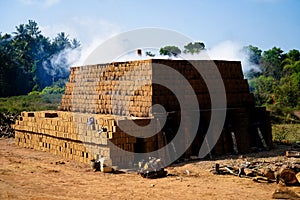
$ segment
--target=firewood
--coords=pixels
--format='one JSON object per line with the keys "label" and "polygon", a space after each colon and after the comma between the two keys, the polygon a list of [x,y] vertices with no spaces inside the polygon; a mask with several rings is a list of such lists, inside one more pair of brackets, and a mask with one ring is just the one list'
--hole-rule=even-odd
{"label": "firewood", "polygon": [[262,175],[270,180],[274,180],[275,178],[274,172],[269,168],[263,168],[259,170]]}
{"label": "firewood", "polygon": [[286,157],[300,157],[300,151],[286,151]]}
{"label": "firewood", "polygon": [[225,170],[229,172],[229,173],[233,175],[237,176],[239,175],[227,167],[224,167]]}
{"label": "firewood", "polygon": [[294,171],[290,169],[285,166],[284,166],[278,170],[276,176],[277,182],[281,181],[282,182],[286,185],[294,185],[298,183],[298,180],[297,179]]}
{"label": "firewood", "polygon": [[299,171],[296,175],[296,177],[298,181],[299,184],[300,182],[300,173]]}
{"label": "firewood", "polygon": [[256,176],[258,177],[254,177],[252,180],[256,182],[262,182],[260,181],[269,182],[267,183],[275,182],[275,180],[271,180],[266,177],[260,176]]}
{"label": "firewood", "polygon": [[217,162],[215,165],[214,175],[215,174],[220,174],[220,166]]}
{"label": "firewood", "polygon": [[244,168],[244,172],[246,176],[255,176],[255,175],[254,171],[248,168]]}

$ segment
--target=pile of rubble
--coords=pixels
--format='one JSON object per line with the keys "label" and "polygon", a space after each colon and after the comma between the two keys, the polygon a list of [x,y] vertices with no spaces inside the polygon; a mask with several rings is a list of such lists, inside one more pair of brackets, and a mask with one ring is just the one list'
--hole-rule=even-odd
{"label": "pile of rubble", "polygon": [[161,178],[167,176],[167,172],[164,168],[161,159],[153,157],[149,157],[149,160],[145,162],[146,161],[141,161],[138,163],[139,167],[138,173],[144,178],[152,178],[150,179],[157,178]]}
{"label": "pile of rubble", "polygon": [[139,174],[144,178],[148,178],[152,179],[166,177],[167,175],[167,171],[166,171],[162,162],[160,158],[150,157],[149,157],[147,161],[143,160],[134,165],[135,167],[131,169],[125,169],[117,170],[117,166],[112,166],[112,162],[111,159],[103,157],[97,160],[93,159],[90,164],[91,168],[95,171],[93,172],[100,171],[106,173],[135,173]]}
{"label": "pile of rubble", "polygon": [[14,124],[17,119],[18,119],[19,115],[20,114],[14,114],[10,113],[0,112],[0,138],[3,137],[8,137],[6,138],[14,137],[14,130],[15,129],[11,128],[11,124]]}
{"label": "pile of rubble", "polygon": [[239,165],[223,165],[215,164],[213,171],[214,174],[229,174],[244,178],[251,178],[257,182],[275,182],[290,186],[295,185],[300,185],[300,162],[261,162],[246,162]]}
{"label": "pile of rubble", "polygon": [[[222,164],[217,163],[213,166],[212,173],[219,175],[224,175],[228,174],[243,178],[249,178],[256,182],[274,183],[276,182],[278,186],[273,195],[273,198],[278,199],[286,199],[287,196],[289,200],[290,199],[300,199],[300,151],[295,150],[293,151],[286,151],[285,159],[281,159],[274,161],[258,161],[250,161],[244,160],[244,162],[236,163],[238,162],[233,162],[230,164]],[[293,191],[294,188],[296,188],[297,192]],[[299,144],[296,145],[300,148]]]}

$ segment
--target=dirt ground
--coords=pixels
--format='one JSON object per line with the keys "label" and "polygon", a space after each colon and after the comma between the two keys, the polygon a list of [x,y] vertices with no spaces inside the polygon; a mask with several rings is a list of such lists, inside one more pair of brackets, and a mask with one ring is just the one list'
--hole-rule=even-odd
{"label": "dirt ground", "polygon": [[[79,163],[45,152],[22,148],[15,145],[13,139],[0,139],[0,199],[108,199],[214,199],[245,199],[271,199],[273,193],[277,187],[276,183],[258,183],[254,182],[250,179],[237,177],[228,175],[214,175],[209,171],[216,162],[220,163],[233,162],[234,160],[230,158],[220,158],[216,161],[200,161],[183,165],[174,166],[167,169],[170,176],[158,179],[146,179],[136,174],[106,174],[99,172],[93,172],[88,165]],[[282,158],[274,155],[283,155],[284,151],[276,150],[265,154],[250,155],[239,160],[252,159],[256,159],[253,157],[261,157],[258,159],[280,159]]]}

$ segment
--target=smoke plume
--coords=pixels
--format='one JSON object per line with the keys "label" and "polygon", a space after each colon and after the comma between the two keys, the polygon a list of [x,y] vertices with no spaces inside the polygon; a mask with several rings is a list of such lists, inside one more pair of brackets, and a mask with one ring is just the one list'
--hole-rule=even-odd
{"label": "smoke plume", "polygon": [[[159,54],[159,49],[143,49],[141,56],[137,55],[135,51],[128,52],[128,53],[119,57],[114,61],[123,61],[134,60],[149,59],[153,57],[147,56],[145,52],[149,51],[156,56],[152,58],[161,59],[167,59],[180,60],[184,59],[189,60],[224,60],[237,61],[241,61],[242,65],[243,72],[245,73],[251,70],[259,71],[259,67],[249,62],[249,55],[242,45],[236,42],[230,41],[224,41],[210,48],[201,51],[197,54],[182,54],[177,57],[173,57],[165,56]],[[182,47],[179,48],[183,49]]]}

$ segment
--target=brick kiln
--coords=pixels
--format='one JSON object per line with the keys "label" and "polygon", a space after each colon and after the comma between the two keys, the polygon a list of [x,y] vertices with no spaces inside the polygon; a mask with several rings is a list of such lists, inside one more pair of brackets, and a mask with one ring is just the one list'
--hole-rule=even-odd
{"label": "brick kiln", "polygon": [[[172,77],[166,76],[153,68],[155,64],[165,65],[177,71],[187,79],[192,87],[197,97],[199,105],[199,111],[201,118],[197,134],[192,144],[181,157],[197,156],[209,124],[211,115],[211,107],[210,96],[203,77],[198,72],[193,66],[209,73],[212,65],[216,65],[224,82],[227,100],[227,107],[217,108],[226,110],[226,118],[221,135],[210,153],[218,155],[228,153],[245,153],[254,148],[270,148],[272,144],[271,130],[269,114],[264,108],[255,108],[253,95],[249,91],[249,86],[243,75],[240,62],[234,61],[212,61],[196,60],[192,61],[151,59],[138,61],[118,62],[106,64],[71,67],[69,81],[66,85],[66,90],[61,102],[59,111],[22,112],[21,117],[14,126],[16,144],[25,147],[46,151],[82,162],[89,163],[91,159],[97,159],[101,157],[106,157],[111,159],[113,165],[121,167],[138,161],[131,152],[150,152],[160,148],[169,143],[174,137],[180,123],[180,105],[174,93],[164,86],[150,83],[154,76],[164,79],[172,79]],[[120,125],[127,127],[132,125],[132,121],[141,126],[147,125],[151,119],[157,117],[151,112],[150,107],[155,104],[162,104],[168,114],[166,122],[161,131],[149,138],[135,137],[120,129]],[[191,94],[185,93],[185,87],[180,80],[172,80],[187,100]],[[160,129],[158,122],[150,125],[153,130]],[[214,78],[214,75],[205,78]],[[218,93],[217,85],[215,92]]]}

